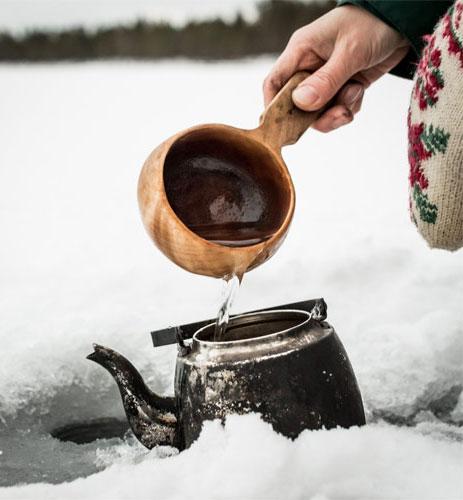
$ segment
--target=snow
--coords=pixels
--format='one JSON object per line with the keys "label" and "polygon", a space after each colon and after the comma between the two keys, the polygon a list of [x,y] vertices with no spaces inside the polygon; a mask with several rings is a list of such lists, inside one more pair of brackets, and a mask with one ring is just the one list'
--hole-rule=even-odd
{"label": "snow", "polygon": [[275,257],[245,277],[235,303],[235,312],[323,296],[329,305],[328,318],[342,339],[358,377],[367,412],[367,427],[307,432],[293,442],[275,433],[258,416],[230,417],[225,426],[210,421],[196,444],[181,454],[169,449],[147,451],[132,438],[101,440],[85,445],[59,442],[48,434],[58,426],[100,417],[123,417],[116,385],[101,368],[85,360],[93,341],[115,348],[132,360],[155,391],[172,392],[175,348],[151,348],[149,330],[215,316],[219,305],[222,283],[179,270],[152,246],[141,225],[136,200],[136,182],[143,160],[156,145],[178,130],[200,122],[221,122],[248,128],[255,126],[261,109],[260,84],[272,61],[266,58],[241,62],[210,64],[183,62],[32,65],[0,65],[0,232],[0,337],[3,357],[0,366],[0,486],[0,499],[26,498],[293,499],[463,499],[463,307],[463,254],[429,249],[409,221],[407,203],[406,114],[410,82],[387,76],[368,90],[362,111],[353,124],[326,136],[310,131],[296,144],[283,152],[297,190],[297,210],[288,238]]}
{"label": "snow", "polygon": [[[91,498],[99,499],[124,498],[137,498],[140,491],[138,484],[145,485],[142,490],[146,497],[159,498],[265,499],[298,498],[326,499],[331,498],[404,498],[443,499],[454,498],[455,479],[461,471],[458,461],[461,456],[459,445],[427,439],[406,430],[375,425],[362,429],[338,429],[328,432],[304,432],[294,443],[275,433],[255,415],[240,417],[230,417],[224,430],[218,422],[207,423],[201,438],[194,447],[176,456],[161,461],[156,454],[145,454],[142,462],[118,462],[109,469],[91,477],[54,487],[46,485],[13,489],[10,498],[81,498],[85,490],[93,492]],[[416,474],[420,470],[419,482]]]}

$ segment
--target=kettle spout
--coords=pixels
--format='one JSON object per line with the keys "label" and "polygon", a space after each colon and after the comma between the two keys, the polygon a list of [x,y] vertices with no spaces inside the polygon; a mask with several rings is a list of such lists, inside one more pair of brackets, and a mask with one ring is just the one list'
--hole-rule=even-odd
{"label": "kettle spout", "polygon": [[169,397],[161,397],[150,390],[145,384],[140,374],[128,360],[116,351],[97,344],[93,344],[94,350],[87,358],[101,365],[113,376],[119,388],[124,409],[131,428],[138,440],[145,446],[150,449],[156,446],[165,445],[179,447],[178,438],[175,398]]}

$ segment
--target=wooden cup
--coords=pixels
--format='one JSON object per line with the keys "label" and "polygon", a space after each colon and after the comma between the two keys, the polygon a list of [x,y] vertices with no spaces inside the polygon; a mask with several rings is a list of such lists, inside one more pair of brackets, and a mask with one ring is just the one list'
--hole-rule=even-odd
{"label": "wooden cup", "polygon": [[[294,213],[295,193],[290,175],[281,155],[281,148],[296,142],[305,131],[319,116],[321,112],[304,112],[293,105],[292,92],[310,73],[300,72],[293,76],[274,98],[261,117],[259,126],[251,131],[220,124],[208,124],[196,126],[178,133],[159,145],[148,157],[141,171],[138,187],[138,199],[143,223],[149,235],[159,249],[176,264],[193,273],[221,278],[236,274],[240,275],[264,262],[274,254],[284,240]],[[233,242],[222,242],[220,237],[206,238],[199,229],[206,218],[209,225],[214,218],[220,217],[232,227],[252,227],[253,236],[262,233],[264,237],[241,241],[237,246]]]}

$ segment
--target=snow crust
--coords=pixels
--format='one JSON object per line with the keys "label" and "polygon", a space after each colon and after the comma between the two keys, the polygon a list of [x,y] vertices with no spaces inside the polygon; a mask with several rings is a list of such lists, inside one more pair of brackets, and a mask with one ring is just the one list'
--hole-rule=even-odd
{"label": "snow crust", "polygon": [[[274,433],[270,426],[254,415],[229,417],[225,429],[217,421],[206,424],[201,439],[188,450],[176,456],[160,460],[156,453],[145,453],[141,461],[128,457],[114,461],[112,467],[96,475],[51,487],[47,485],[26,486],[4,491],[6,498],[56,499],[61,498],[82,498],[86,491],[94,499],[137,498],[141,492],[142,498],[208,498],[219,499],[240,498],[271,499],[382,498],[386,499],[419,498],[425,499],[454,498],[455,480],[461,471],[461,451],[458,444],[438,441],[428,437],[423,437],[413,431],[374,424],[362,429],[356,428],[314,432],[306,431],[294,442]],[[419,482],[416,474],[420,470]]]}
{"label": "snow crust", "polygon": [[266,264],[246,276],[235,302],[234,312],[323,296],[329,305],[328,316],[344,344],[359,380],[369,425],[358,429],[304,432],[294,443],[275,433],[255,415],[229,418],[224,428],[218,422],[208,422],[199,440],[181,455],[170,449],[147,451],[132,438],[103,440],[84,445],[60,442],[48,434],[58,426],[100,417],[124,418],[115,384],[101,368],[85,360],[93,341],[115,348],[130,357],[153,389],[165,394],[173,391],[174,348],[151,348],[149,330],[215,316],[222,283],[177,269],[151,245],[141,225],[136,200],[136,182],[142,163],[151,150],[175,131],[202,122],[222,122],[246,128],[255,127],[261,108],[260,85],[272,61],[263,59],[232,63],[210,64],[184,62],[33,65],[0,65],[0,235],[0,335],[2,358],[0,369],[0,486],[0,498],[52,498],[333,499],[463,499],[463,254],[429,249],[409,221],[407,206],[406,115],[410,82],[387,76],[368,91],[363,110],[352,125],[326,136],[310,131],[296,144],[283,152],[297,190],[297,209],[290,233],[278,253]]}

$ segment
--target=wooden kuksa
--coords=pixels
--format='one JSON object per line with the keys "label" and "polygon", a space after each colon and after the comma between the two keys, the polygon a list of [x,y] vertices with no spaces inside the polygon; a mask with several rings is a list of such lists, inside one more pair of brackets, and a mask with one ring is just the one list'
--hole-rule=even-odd
{"label": "wooden kuksa", "polygon": [[[155,149],[146,160],[140,175],[138,187],[138,198],[143,223],[149,235],[159,249],[169,258],[179,266],[193,273],[221,278],[234,273],[241,274],[263,263],[273,255],[284,240],[293,216],[295,201],[294,187],[289,173],[281,155],[281,148],[286,145],[294,144],[311,124],[319,117],[320,112],[305,112],[295,107],[292,100],[292,92],[309,74],[305,72],[299,72],[293,76],[274,98],[262,115],[259,126],[255,129],[245,130],[219,124],[209,124],[196,126],[180,132],[167,140]],[[260,175],[273,179],[274,184],[278,186],[278,198],[281,208],[273,235],[266,240],[250,246],[232,247],[219,244],[204,239],[190,229],[178,216],[169,202],[165,187],[164,169],[166,168],[166,157],[173,147],[178,148],[185,144],[186,155],[193,144],[204,144],[208,141],[224,145],[228,151],[233,150],[251,160],[256,159],[253,175],[258,179]]]}

